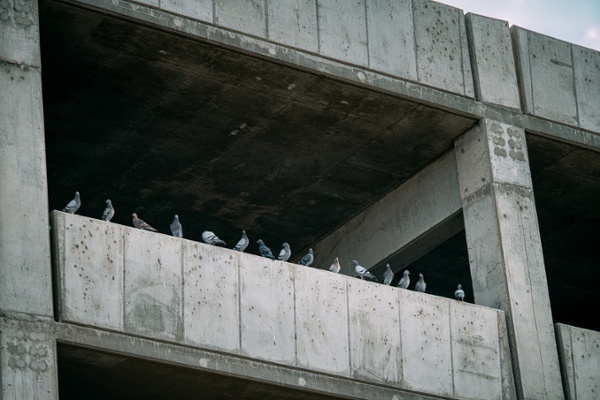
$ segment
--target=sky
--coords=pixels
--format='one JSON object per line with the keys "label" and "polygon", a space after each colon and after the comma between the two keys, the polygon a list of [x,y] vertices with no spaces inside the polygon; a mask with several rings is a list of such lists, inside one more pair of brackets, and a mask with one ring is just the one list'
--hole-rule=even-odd
{"label": "sky", "polygon": [[600,0],[435,0],[435,1],[463,9],[465,14],[469,12],[507,21],[510,26],[514,25],[589,48],[600,51]]}

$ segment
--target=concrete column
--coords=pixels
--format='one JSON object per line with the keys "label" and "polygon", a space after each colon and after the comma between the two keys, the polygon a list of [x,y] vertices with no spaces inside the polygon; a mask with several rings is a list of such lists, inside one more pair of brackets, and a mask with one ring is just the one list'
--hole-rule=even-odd
{"label": "concrete column", "polygon": [[58,391],[52,293],[46,169],[43,119],[38,4],[36,0],[5,0],[0,2],[0,362],[1,399],[58,399]]}
{"label": "concrete column", "polygon": [[475,301],[478,304],[505,310],[518,394],[520,399],[564,399],[559,366],[540,236],[527,153],[525,134],[522,129],[491,120],[483,120],[480,124],[457,140],[455,146],[460,189]]}

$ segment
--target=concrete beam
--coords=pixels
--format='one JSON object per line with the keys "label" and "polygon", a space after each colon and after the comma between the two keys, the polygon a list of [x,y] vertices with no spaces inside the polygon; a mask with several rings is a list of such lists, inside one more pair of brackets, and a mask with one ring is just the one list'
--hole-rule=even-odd
{"label": "concrete beam", "polygon": [[[353,276],[350,260],[357,259],[365,268],[370,268],[397,254],[410,244],[414,245],[414,249],[404,249],[417,258],[453,235],[460,229],[460,221],[453,217],[460,211],[461,207],[454,153],[450,152],[417,174],[316,244],[315,249],[319,264],[329,266],[336,256],[340,261],[343,273]],[[441,228],[446,222],[450,222],[450,228]],[[436,236],[427,234],[436,228]],[[398,270],[401,266],[394,265]]]}
{"label": "concrete beam", "polygon": [[481,124],[464,135],[456,141],[456,155],[474,294],[476,303],[506,311],[513,362],[519,398],[562,398],[562,388],[544,264],[524,131],[495,121],[484,120]]}

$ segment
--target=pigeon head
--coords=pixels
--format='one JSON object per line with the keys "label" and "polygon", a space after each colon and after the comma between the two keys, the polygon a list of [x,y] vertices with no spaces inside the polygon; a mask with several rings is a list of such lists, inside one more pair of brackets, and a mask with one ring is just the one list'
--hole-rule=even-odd
{"label": "pigeon head", "polygon": [[358,265],[358,261],[357,260],[353,260],[351,261],[354,266],[357,266]]}

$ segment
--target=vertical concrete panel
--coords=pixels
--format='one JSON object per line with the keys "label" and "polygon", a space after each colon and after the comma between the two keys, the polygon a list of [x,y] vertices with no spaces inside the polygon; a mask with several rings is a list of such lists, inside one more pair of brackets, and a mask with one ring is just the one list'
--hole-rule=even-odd
{"label": "vertical concrete panel", "polygon": [[173,12],[184,16],[193,19],[204,21],[211,23],[213,22],[213,0],[162,0],[160,3],[160,8],[166,11]]}
{"label": "vertical concrete panel", "polygon": [[241,351],[243,355],[269,361],[294,365],[296,361],[294,297],[293,270],[290,264],[259,257],[245,257],[240,260],[240,281]]}
{"label": "vertical concrete panel", "polygon": [[452,92],[471,97],[473,96],[473,81],[468,54],[468,45],[466,39],[466,31],[463,10],[431,1],[413,0],[413,6],[417,59],[417,71],[419,82]]}
{"label": "vertical concrete panel", "polygon": [[264,38],[267,38],[267,24],[266,17],[265,0],[214,0],[214,24]]}
{"label": "vertical concrete panel", "polygon": [[522,76],[531,78],[531,82],[523,81],[523,85],[531,85],[532,101],[529,112],[535,115],[571,125],[578,125],[578,120],[573,66],[571,52],[571,44],[543,35],[528,31],[526,35],[518,35],[521,40],[527,40],[526,48],[529,50],[527,54],[530,71],[523,73]]}
{"label": "vertical concrete panel", "polygon": [[472,307],[460,302],[451,302],[450,307],[450,318],[452,341],[452,364],[455,392],[460,394],[460,399],[478,399],[499,400],[503,398],[503,386],[500,363],[500,356],[497,325],[488,322],[496,312],[482,307]]}
{"label": "vertical concrete panel", "polygon": [[55,334],[50,325],[40,322],[28,322],[1,318],[0,323],[0,380],[2,386],[0,397],[4,400],[20,400],[24,399],[47,400],[58,399],[58,390],[56,356],[56,345]]}
{"label": "vertical concrete panel", "polygon": [[365,9],[365,0],[328,0],[318,2],[317,6],[320,48],[320,53],[325,56],[334,58],[351,63],[363,66],[368,66],[367,29],[367,25]]}
{"label": "vertical concrete panel", "polygon": [[[18,64],[22,64],[34,67],[41,67],[39,31],[38,1],[14,0],[5,0],[0,2],[0,59],[7,62]],[[7,87],[3,85],[2,88]]]}
{"label": "vertical concrete panel", "polygon": [[516,71],[508,22],[469,13],[466,17],[470,48],[470,52],[473,62],[473,70],[474,78],[477,83],[477,94],[479,99],[484,102],[497,104],[516,109],[520,108],[520,102]]}
{"label": "vertical concrete panel", "polygon": [[188,343],[206,348],[210,348],[238,353],[240,349],[239,310],[239,284],[238,273],[240,256],[252,257],[247,255],[231,251],[225,251],[221,248],[184,240],[184,340]]}
{"label": "vertical concrete panel", "polygon": [[278,0],[278,1],[268,1],[268,39],[280,43],[312,52],[318,52],[319,45],[318,38],[316,0]]}
{"label": "vertical concrete panel", "polygon": [[400,324],[402,345],[402,361],[404,388],[449,397],[453,396],[452,365],[452,358],[450,336],[449,303],[447,299],[425,296],[417,292],[405,290],[399,290],[401,308],[400,313]]}
{"label": "vertical concrete panel", "polygon": [[402,344],[400,337],[399,291],[397,288],[363,282],[357,279],[348,279],[349,324],[351,371],[351,375],[354,379],[373,381],[395,386],[402,386],[402,366],[401,362]]}
{"label": "vertical concrete panel", "polygon": [[406,79],[416,81],[417,77],[416,64],[415,37],[413,23],[412,0],[400,0],[396,1],[382,0],[367,0],[367,18],[368,36],[369,66],[373,69]]}
{"label": "vertical concrete panel", "polygon": [[579,127],[600,133],[600,107],[598,103],[600,96],[600,52],[585,48],[580,46],[572,45],[573,53],[573,60],[575,71],[575,81],[577,106],[579,115]]}
{"label": "vertical concrete panel", "polygon": [[347,283],[348,277],[323,271],[318,271],[300,266],[295,266],[295,275],[294,280],[297,335],[297,363],[299,367],[332,373],[345,376],[350,376],[348,326]]}
{"label": "vertical concrete panel", "polygon": [[52,215],[55,239],[58,273],[60,281],[59,316],[61,321],[70,321],[109,329],[123,330],[123,226],[116,224],[92,219],[85,217],[54,211]]}
{"label": "vertical concrete panel", "polygon": [[124,239],[125,269],[124,280],[124,308],[125,318],[124,327],[126,332],[163,339],[174,340],[182,338],[182,277],[181,273],[182,265],[182,240],[165,235],[130,228],[125,230]]}
{"label": "vertical concrete panel", "polygon": [[[41,84],[41,73],[40,69],[0,61],[0,247],[0,308],[4,309],[41,315],[52,315],[51,267],[45,149]],[[5,48],[0,48],[0,59],[5,55]],[[14,48],[22,42],[16,41]],[[0,26],[4,26],[5,22],[1,20]]]}

